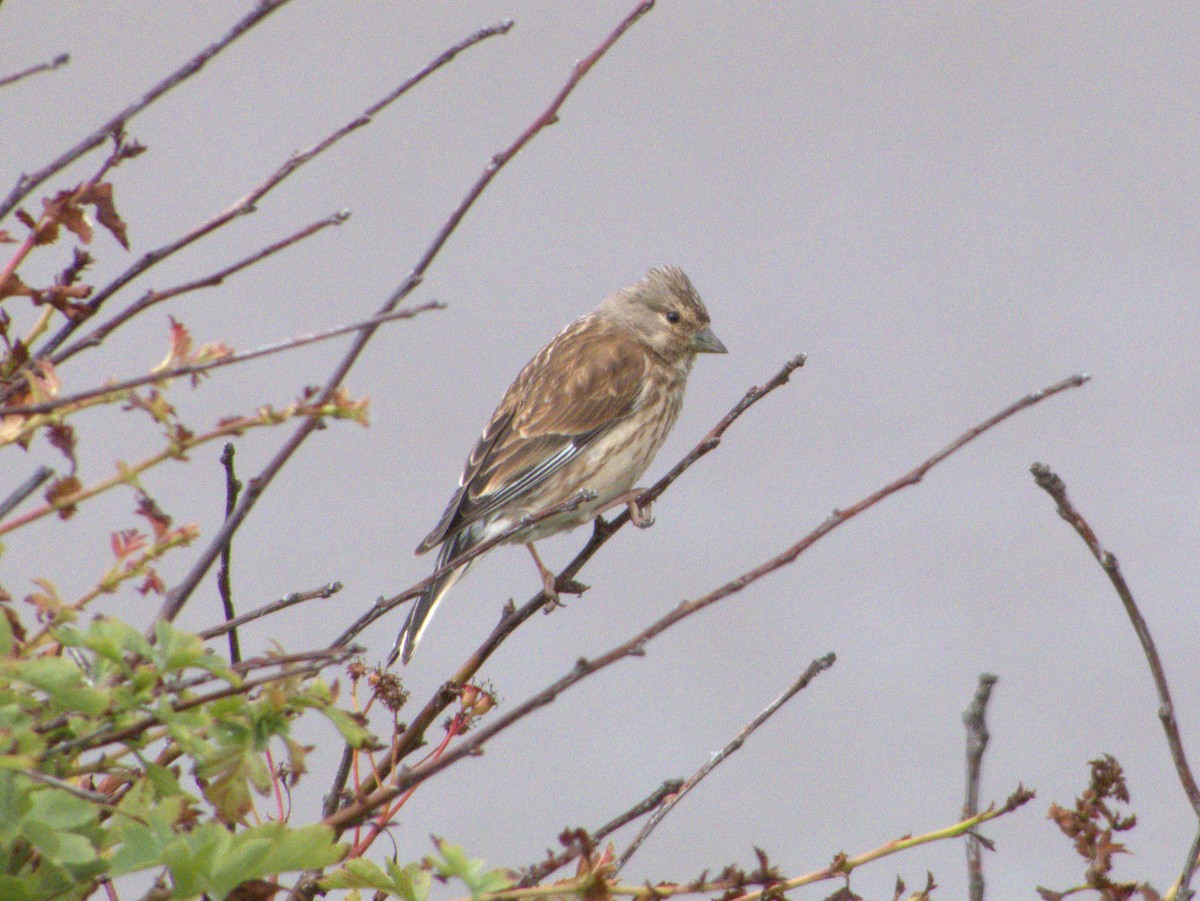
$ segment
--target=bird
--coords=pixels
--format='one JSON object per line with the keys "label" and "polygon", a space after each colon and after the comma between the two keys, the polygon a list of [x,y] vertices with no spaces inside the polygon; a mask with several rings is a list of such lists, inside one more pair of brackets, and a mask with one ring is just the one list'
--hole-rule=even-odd
{"label": "bird", "polygon": [[[520,523],[522,519],[588,490],[587,501],[520,530],[505,542],[526,544],[533,557],[548,597],[555,597],[555,575],[542,564],[533,542],[592,520],[612,506],[627,502],[634,524],[646,527],[653,519],[635,503],[634,483],[644,474],[675,423],[697,354],[728,352],[714,333],[705,306],[686,274],[675,265],[650,269],[640,280],[607,296],[595,309],[566,327],[529,361],[508,388],[466,461],[457,489],[438,522],[416,549],[418,556],[440,546],[436,569]],[[390,667],[398,657],[407,665],[446,592],[470,568],[471,561],[435,577],[411,606],[385,666]]]}

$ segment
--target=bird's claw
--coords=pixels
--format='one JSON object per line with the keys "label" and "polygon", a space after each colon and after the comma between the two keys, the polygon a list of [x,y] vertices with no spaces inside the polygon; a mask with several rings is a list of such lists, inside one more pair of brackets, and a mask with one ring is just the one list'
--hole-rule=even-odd
{"label": "bird's claw", "polygon": [[652,501],[641,505],[635,498],[628,501],[628,507],[631,521],[637,528],[644,529],[651,527],[654,523],[655,519],[651,511]]}

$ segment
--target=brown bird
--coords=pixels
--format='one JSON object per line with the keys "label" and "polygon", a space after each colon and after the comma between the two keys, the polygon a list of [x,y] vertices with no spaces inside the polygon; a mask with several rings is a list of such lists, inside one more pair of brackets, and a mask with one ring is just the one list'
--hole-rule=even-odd
{"label": "brown bird", "polygon": [[[690,281],[680,269],[672,266],[650,270],[642,280],[607,297],[596,309],[568,326],[528,363],[507,390],[466,463],[458,488],[438,523],[415,551],[420,555],[440,545],[438,568],[531,515],[589,488],[596,497],[577,508],[538,522],[507,540],[528,545],[548,594],[554,594],[554,575],[542,565],[532,542],[590,521],[613,503],[629,503],[636,524],[650,524],[632,501],[631,488],[648,467],[677,418],[690,372],[697,353],[726,353],[726,348],[709,327],[710,317]],[[445,592],[470,568],[470,562],[438,577],[414,602],[388,659],[388,667],[399,657],[407,664]]]}

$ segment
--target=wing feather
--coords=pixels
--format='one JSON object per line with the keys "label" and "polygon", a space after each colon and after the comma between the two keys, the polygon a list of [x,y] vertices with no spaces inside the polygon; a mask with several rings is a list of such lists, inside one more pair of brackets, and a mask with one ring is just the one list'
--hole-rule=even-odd
{"label": "wing feather", "polygon": [[512,383],[467,461],[459,487],[435,529],[425,539],[416,552],[423,553],[529,491],[536,489],[636,408],[650,357],[639,341],[617,325],[591,315],[575,322],[535,356]]}

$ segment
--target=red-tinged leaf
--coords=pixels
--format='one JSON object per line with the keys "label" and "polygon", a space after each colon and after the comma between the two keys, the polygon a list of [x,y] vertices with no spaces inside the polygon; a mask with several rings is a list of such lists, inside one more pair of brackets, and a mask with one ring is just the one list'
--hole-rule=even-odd
{"label": "red-tinged leaf", "polygon": [[29,295],[36,306],[49,305],[56,309],[69,319],[76,322],[84,320],[92,314],[92,310],[85,304],[78,303],[72,300],[86,298],[91,294],[92,288],[87,285],[55,285],[48,288],[29,291]]}
{"label": "red-tinged leaf", "polygon": [[142,549],[146,546],[147,538],[136,529],[127,529],[111,533],[110,542],[114,556],[117,560],[121,560]]}
{"label": "red-tinged leaf", "polygon": [[0,243],[17,243],[18,239],[14,237],[5,229],[0,229]]}
{"label": "red-tinged leaf", "polygon": [[24,625],[16,611],[10,605],[12,599],[10,594],[0,587],[0,606],[0,610],[7,622],[14,640],[19,643],[23,643],[26,638],[26,631]]}
{"label": "red-tinged leaf", "polygon": [[22,208],[18,208],[13,215],[23,224],[30,229],[36,228],[36,220],[27,211]]}
{"label": "red-tinged leaf", "polygon": [[192,339],[189,331],[186,326],[181,323],[172,316],[169,320],[169,349],[165,358],[155,368],[156,372],[175,368],[188,363],[192,348]]}
{"label": "red-tinged leaf", "polygon": [[0,299],[11,296],[34,296],[36,292],[24,283],[18,275],[14,272],[9,274],[0,285]]}
{"label": "red-tinged leaf", "polygon": [[116,210],[113,198],[113,188],[111,183],[103,182],[91,186],[85,189],[78,198],[78,202],[93,205],[98,220],[126,250],[130,250],[127,235],[127,227]]}
{"label": "red-tinged leaf", "polygon": [[139,497],[135,513],[147,519],[150,523],[156,540],[160,540],[170,528],[173,520],[169,515],[165,514],[153,499],[143,492]]}
{"label": "red-tinged leaf", "polygon": [[63,504],[58,510],[59,517],[64,520],[70,518],[76,511],[75,505],[64,501],[81,490],[82,484],[73,474],[58,479],[51,483],[44,495],[45,499],[52,505],[57,506]]}
{"label": "red-tinged leaf", "polygon": [[58,593],[57,588],[51,581],[39,577],[31,580],[43,591],[29,594],[24,599],[25,603],[35,606],[37,622],[51,621],[65,605]]}
{"label": "red-tinged leaf", "polygon": [[50,444],[64,455],[71,465],[71,472],[75,473],[76,465],[75,450],[76,444],[75,433],[73,427],[65,423],[59,423],[50,426],[47,430],[47,438]]}
{"label": "red-tinged leaf", "polygon": [[82,243],[88,243],[92,240],[93,232],[84,210],[74,199],[75,190],[64,190],[51,199],[42,199],[44,221],[38,232],[37,243],[42,244],[52,243],[57,237],[57,229],[53,226],[60,224],[74,234]]}
{"label": "red-tinged leaf", "polygon": [[147,571],[145,580],[137,587],[137,591],[143,596],[152,593],[160,596],[165,594],[167,589],[165,584],[155,570],[152,568]]}

